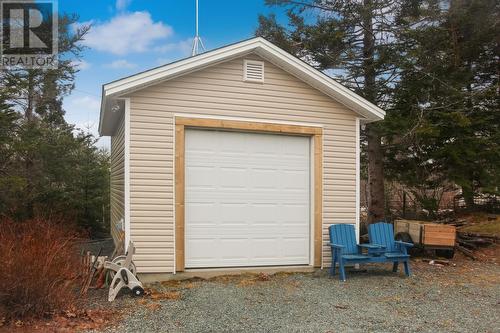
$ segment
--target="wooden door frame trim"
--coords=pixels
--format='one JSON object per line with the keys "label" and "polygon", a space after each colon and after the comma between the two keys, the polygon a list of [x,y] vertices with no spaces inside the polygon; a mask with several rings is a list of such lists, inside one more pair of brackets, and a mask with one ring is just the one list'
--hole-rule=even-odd
{"label": "wooden door frame trim", "polygon": [[311,137],[313,141],[314,157],[313,165],[314,175],[314,201],[313,205],[314,227],[314,252],[313,263],[314,267],[321,267],[322,259],[322,239],[323,177],[323,129],[320,127],[245,121],[201,118],[175,117],[175,233],[175,271],[178,272],[184,271],[185,267],[185,154],[185,128],[201,128],[222,129],[249,132],[254,132],[306,136]]}

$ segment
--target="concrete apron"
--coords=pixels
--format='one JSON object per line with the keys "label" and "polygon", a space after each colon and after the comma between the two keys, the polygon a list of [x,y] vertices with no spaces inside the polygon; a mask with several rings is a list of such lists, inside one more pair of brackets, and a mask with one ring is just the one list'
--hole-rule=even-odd
{"label": "concrete apron", "polygon": [[262,273],[269,274],[273,274],[281,272],[306,273],[311,273],[320,270],[310,266],[271,266],[267,267],[249,267],[227,268],[188,269],[184,271],[175,274],[167,273],[139,273],[138,276],[140,281],[144,283],[150,283],[171,280],[182,280],[194,278],[198,278],[207,279],[219,276],[230,275],[257,274]]}

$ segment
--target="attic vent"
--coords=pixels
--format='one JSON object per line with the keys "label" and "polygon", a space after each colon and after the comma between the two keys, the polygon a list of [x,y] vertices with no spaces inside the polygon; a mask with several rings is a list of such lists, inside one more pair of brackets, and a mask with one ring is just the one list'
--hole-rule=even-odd
{"label": "attic vent", "polygon": [[244,81],[260,82],[264,82],[264,62],[260,61],[248,60],[244,60]]}

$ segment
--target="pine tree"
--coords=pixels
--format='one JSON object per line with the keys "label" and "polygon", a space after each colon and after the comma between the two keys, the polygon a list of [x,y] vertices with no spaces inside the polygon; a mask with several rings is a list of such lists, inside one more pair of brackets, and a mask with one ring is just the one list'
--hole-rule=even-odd
{"label": "pine tree", "polygon": [[76,135],[74,126],[67,123],[64,118],[63,99],[73,90],[76,71],[74,60],[79,59],[82,50],[81,41],[90,27],[85,26],[73,31],[72,24],[78,21],[76,16],[63,15],[59,19],[59,64],[57,69],[29,69],[17,68],[0,71],[0,215],[20,220],[30,218],[34,216],[59,215],[75,220],[82,226],[97,231],[106,228],[107,211],[109,210],[109,153],[95,147],[96,139],[91,135],[80,133]]}
{"label": "pine tree", "polygon": [[[270,5],[280,5],[288,8],[289,30],[278,24],[273,16],[259,18],[260,25],[255,34],[267,38],[302,59],[333,76],[339,81],[370,101],[383,108],[390,108],[391,94],[400,74],[400,42],[398,38],[402,31],[421,21],[420,1],[403,2],[395,0],[322,0],[300,1],[279,0],[266,2]],[[381,138],[381,125],[377,123],[367,124],[364,138],[368,163],[367,173],[369,185],[368,206],[368,223],[383,219],[385,212],[383,160],[384,156]]]}
{"label": "pine tree", "polygon": [[474,208],[474,196],[477,192],[498,194],[500,155],[500,123],[498,79],[498,44],[495,39],[498,34],[498,3],[490,0],[451,1],[451,3],[440,10],[432,25],[407,31],[402,38],[409,46],[405,58],[407,62],[394,96],[394,112],[390,112],[385,123],[386,151],[388,176],[407,185],[421,196],[420,200],[429,211],[436,210],[440,198],[433,195],[433,190],[452,184],[459,184],[468,208]]}

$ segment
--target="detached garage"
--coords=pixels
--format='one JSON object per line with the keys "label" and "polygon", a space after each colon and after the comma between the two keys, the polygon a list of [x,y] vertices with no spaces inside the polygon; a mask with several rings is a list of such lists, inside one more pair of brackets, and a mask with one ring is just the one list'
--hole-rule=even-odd
{"label": "detached garage", "polygon": [[136,248],[135,262],[140,273],[173,273],[206,269],[239,269],[253,267],[322,267],[330,264],[327,228],[331,223],[349,223],[359,226],[359,132],[361,124],[383,119],[385,112],[339,84],[332,79],[262,38],[253,38],[112,82],[103,86],[100,126],[100,135],[111,136],[111,232],[116,244],[127,244],[132,239]]}

